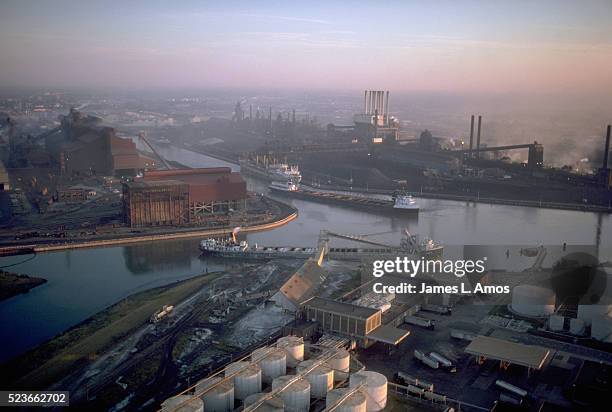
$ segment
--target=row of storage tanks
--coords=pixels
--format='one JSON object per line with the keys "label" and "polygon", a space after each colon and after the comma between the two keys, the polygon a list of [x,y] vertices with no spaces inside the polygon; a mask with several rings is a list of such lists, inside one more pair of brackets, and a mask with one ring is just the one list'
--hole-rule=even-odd
{"label": "row of storage tanks", "polygon": [[[200,381],[195,388],[196,397],[181,395],[166,400],[162,405],[162,411],[193,412],[199,411],[214,412],[225,412],[234,410],[236,400],[242,401],[245,407],[258,403],[268,394],[262,392],[263,384],[271,385],[272,390],[285,387],[296,375],[287,375],[287,368],[293,368],[298,374],[303,373],[315,365],[316,360],[304,360],[304,343],[302,339],[294,336],[288,336],[278,339],[276,347],[259,348],[251,353],[251,361],[241,361],[232,363],[226,366],[224,373],[226,377],[235,374],[232,379],[222,382],[223,378],[215,377]],[[357,372],[349,376],[350,360],[350,353],[343,349],[331,349],[330,358],[281,391],[278,396],[266,400],[257,407],[258,411],[272,412],[277,411],[306,412],[310,409],[311,399],[325,399],[327,406],[333,405],[347,394],[348,388],[334,388],[335,383],[349,379],[349,387],[362,386],[345,399],[335,410],[342,412],[373,412],[382,410],[386,406],[387,394],[387,380],[385,376],[376,372],[366,371]]]}
{"label": "row of storage tanks", "polygon": [[[553,331],[564,331],[565,318],[563,316],[555,315],[556,299],[556,294],[552,289],[535,285],[525,284],[517,286],[513,289],[512,300],[512,310],[522,315],[530,317],[548,317],[549,323],[549,329]],[[591,338],[605,342],[612,342],[612,305],[598,304],[583,304],[578,306],[577,317],[569,319],[569,332],[575,335],[584,336],[586,332],[586,327],[591,326]]]}

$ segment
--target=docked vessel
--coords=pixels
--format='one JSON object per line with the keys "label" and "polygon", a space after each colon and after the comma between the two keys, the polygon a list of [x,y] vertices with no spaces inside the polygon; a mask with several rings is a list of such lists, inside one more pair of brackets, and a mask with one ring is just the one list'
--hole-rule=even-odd
{"label": "docked vessel", "polygon": [[260,163],[258,158],[254,161],[250,160],[240,160],[240,171],[244,174],[265,179],[272,182],[279,182],[283,183],[289,181],[299,184],[301,182],[302,176],[298,166],[296,165],[290,165],[287,163],[280,163],[273,161],[269,163],[265,162]]}
{"label": "docked vessel", "polygon": [[287,181],[283,182],[273,182],[268,188],[273,192],[299,198],[355,208],[364,209],[375,212],[380,212],[402,214],[418,214],[419,210],[419,206],[415,198],[409,194],[401,193],[395,193],[390,199],[386,199],[356,194],[317,190],[312,188],[305,188],[292,181]]}
{"label": "docked vessel", "polygon": [[[438,260],[442,258],[443,252],[443,247],[427,237],[422,240],[406,231],[399,246],[391,246],[368,240],[359,236],[343,235],[323,230],[319,240],[319,245],[325,244],[327,249],[326,255],[331,259],[344,260],[380,259],[384,257],[410,256],[414,258],[424,258],[430,260]],[[229,239],[218,239],[210,238],[202,240],[199,246],[203,256],[230,257],[248,259],[264,259],[293,258],[306,259],[310,257],[314,257],[319,249],[311,247],[290,247],[250,245],[245,241],[238,241],[236,235],[240,229],[236,228]],[[330,237],[334,237],[369,244],[369,247],[346,247],[336,248],[327,246]]]}
{"label": "docked vessel", "polygon": [[203,255],[221,257],[239,257],[247,259],[252,258],[260,259],[283,258],[301,258],[306,259],[314,255],[317,249],[313,248],[287,247],[280,247],[260,246],[256,244],[251,246],[245,241],[236,242],[234,239],[211,239],[205,239],[200,242],[200,249]]}

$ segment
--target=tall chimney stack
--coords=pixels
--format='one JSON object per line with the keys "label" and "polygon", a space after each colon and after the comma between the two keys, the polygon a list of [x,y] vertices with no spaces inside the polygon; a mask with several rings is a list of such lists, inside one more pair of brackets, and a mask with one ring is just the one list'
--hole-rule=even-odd
{"label": "tall chimney stack", "polygon": [[608,125],[607,128],[606,140],[605,144],[604,153],[603,165],[603,169],[607,169],[608,167],[609,149],[610,145],[611,131],[611,125]]}
{"label": "tall chimney stack", "polygon": [[473,146],[474,124],[474,119],[475,121],[474,115],[471,115],[470,130],[469,150],[468,155],[469,158],[472,158],[473,152],[472,154]]}
{"label": "tall chimney stack", "polygon": [[385,121],[387,124],[387,125],[391,124],[389,122],[389,91],[387,91],[386,94],[385,113]]}
{"label": "tall chimney stack", "polygon": [[364,113],[367,113],[367,90],[365,90],[364,93],[364,109],[363,107]]}
{"label": "tall chimney stack", "polygon": [[478,117],[477,135],[477,139],[476,150],[477,150],[476,157],[478,159],[480,159],[480,148],[481,128],[481,123],[482,117],[480,114]]}

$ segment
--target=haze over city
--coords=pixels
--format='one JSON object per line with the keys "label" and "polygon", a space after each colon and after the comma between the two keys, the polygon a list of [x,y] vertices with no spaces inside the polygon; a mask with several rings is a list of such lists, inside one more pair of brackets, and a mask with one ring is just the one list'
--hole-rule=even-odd
{"label": "haze over city", "polygon": [[143,3],[58,1],[52,2],[4,1],[0,8],[1,87],[71,87],[133,89],[231,88],[302,89],[363,89],[375,81],[378,86],[396,91],[431,91],[485,93],[584,94],[599,95],[612,89],[612,78],[609,73],[612,62],[612,4],[608,1],[460,1],[419,2],[413,1],[355,2],[334,0],[321,2],[197,1],[175,2],[152,1]]}

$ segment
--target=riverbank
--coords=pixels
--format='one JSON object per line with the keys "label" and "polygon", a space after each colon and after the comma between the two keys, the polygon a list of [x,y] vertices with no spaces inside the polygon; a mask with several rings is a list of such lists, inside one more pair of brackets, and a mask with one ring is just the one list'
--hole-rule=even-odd
{"label": "riverbank", "polygon": [[[454,201],[500,205],[517,206],[548,209],[576,211],[599,213],[612,213],[612,207],[608,207],[596,205],[586,204],[526,200],[496,198],[480,196],[455,195],[451,194],[427,192],[421,191],[407,191],[406,193],[418,198],[449,200]],[[341,192],[349,194],[374,195],[391,195],[396,191],[368,188],[350,187],[327,185],[320,185],[312,190],[330,191]]]}
{"label": "riverbank", "polygon": [[[34,253],[40,253],[73,249],[91,248],[122,245],[135,243],[165,240],[229,236],[233,230],[234,226],[206,229],[198,228],[178,229],[180,228],[159,229],[149,232],[145,235],[140,234],[128,233],[118,235],[114,234],[107,236],[101,235],[95,239],[79,240],[63,242],[56,242],[52,241],[36,243],[25,241],[16,241],[12,244],[0,247],[0,256],[5,256]],[[279,213],[271,219],[255,224],[240,225],[242,232],[249,233],[271,230],[284,225],[297,218],[298,214],[297,209],[280,202],[269,200],[275,202],[280,209]]]}
{"label": "riverbank", "polygon": [[207,283],[218,277],[219,273],[210,273],[134,294],[98,313],[34,349],[2,365],[3,373],[0,382],[5,388],[43,389],[58,381],[73,370],[96,358],[105,350],[139,328],[147,324],[151,315],[165,305],[176,305],[191,296]]}
{"label": "riverbank", "polygon": [[[416,197],[478,203],[498,205],[519,206],[548,209],[578,211],[598,213],[612,213],[612,205],[607,206],[596,205],[585,203],[571,203],[514,199],[497,198],[475,195],[477,196],[458,195],[447,193],[415,191],[408,193]],[[337,186],[329,185],[320,185],[317,189],[358,193],[381,194],[391,195],[394,191],[381,189]],[[187,149],[200,154],[235,164],[239,164],[238,159],[229,155],[217,153],[216,151],[205,151],[200,149],[189,147]]]}
{"label": "riverbank", "polygon": [[7,272],[0,270],[0,301],[10,298],[17,295],[29,292],[29,290],[47,282],[47,279],[27,275],[23,275],[10,272]]}

